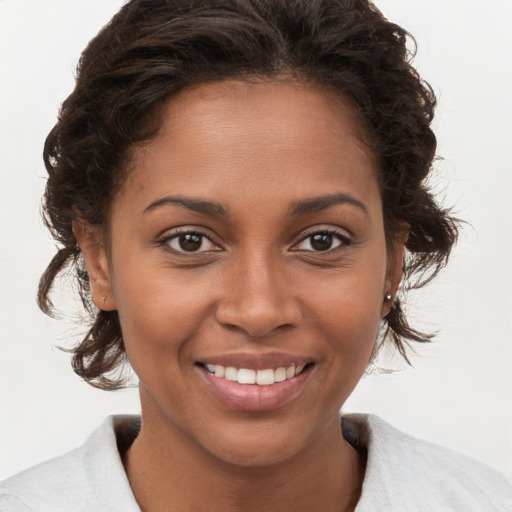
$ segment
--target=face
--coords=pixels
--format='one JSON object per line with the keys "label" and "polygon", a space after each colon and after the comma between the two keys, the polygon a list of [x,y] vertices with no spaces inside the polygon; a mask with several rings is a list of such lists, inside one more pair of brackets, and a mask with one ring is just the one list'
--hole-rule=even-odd
{"label": "face", "polygon": [[390,258],[385,243],[381,198],[373,154],[360,140],[360,124],[348,103],[325,92],[296,84],[272,82],[261,83],[221,82],[188,88],[167,103],[160,132],[152,141],[135,151],[125,184],[113,202],[108,247],[88,243],[86,235],[80,238],[93,284],[93,298],[101,309],[118,309],[127,355],[140,380],[143,420],[175,436],[183,436],[201,450],[223,460],[242,465],[258,465],[285,460],[320,442],[330,432],[339,431],[338,411],[362,375],[371,354],[380,317],[387,313],[382,297],[399,286],[401,258]]}

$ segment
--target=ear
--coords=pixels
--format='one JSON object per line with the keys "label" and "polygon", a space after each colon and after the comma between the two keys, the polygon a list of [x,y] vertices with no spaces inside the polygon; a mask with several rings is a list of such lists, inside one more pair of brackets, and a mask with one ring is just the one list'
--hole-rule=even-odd
{"label": "ear", "polygon": [[[404,224],[396,235],[388,250],[388,258],[385,285],[385,289],[383,295],[382,317],[385,317],[390,311],[392,307],[401,281],[403,276],[403,271],[405,248],[409,232],[409,226]],[[388,295],[392,296],[390,300],[385,297]]]}
{"label": "ear", "polygon": [[112,291],[110,269],[106,251],[104,244],[104,238],[99,229],[80,219],[74,221],[72,226],[75,237],[84,257],[87,270],[90,282],[92,300],[97,308],[106,311],[116,310],[116,306]]}

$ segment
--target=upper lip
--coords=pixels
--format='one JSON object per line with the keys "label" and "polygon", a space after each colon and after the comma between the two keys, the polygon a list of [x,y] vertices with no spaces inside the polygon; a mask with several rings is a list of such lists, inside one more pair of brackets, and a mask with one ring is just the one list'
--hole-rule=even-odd
{"label": "upper lip", "polygon": [[282,367],[286,368],[294,365],[299,366],[314,362],[312,358],[301,355],[294,355],[290,354],[273,352],[264,354],[236,353],[207,356],[198,359],[197,363],[205,365],[219,365],[225,367],[234,367],[238,369],[243,368],[256,370],[269,369],[276,369]]}

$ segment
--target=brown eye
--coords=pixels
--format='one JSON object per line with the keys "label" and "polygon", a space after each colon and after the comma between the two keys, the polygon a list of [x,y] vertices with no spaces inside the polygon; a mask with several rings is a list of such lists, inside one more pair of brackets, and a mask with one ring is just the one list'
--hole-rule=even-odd
{"label": "brown eye", "polygon": [[202,245],[203,241],[201,235],[193,234],[186,234],[178,236],[178,242],[181,249],[188,252],[196,251],[200,249]]}
{"label": "brown eye", "polygon": [[317,252],[324,252],[335,249],[343,245],[350,245],[350,239],[345,235],[340,233],[327,231],[325,232],[319,232],[311,234],[302,240],[294,249],[295,250]]}
{"label": "brown eye", "polygon": [[195,232],[188,232],[186,233],[181,233],[170,238],[167,243],[175,252],[184,253],[184,252],[191,253],[197,253],[215,250],[220,250],[211,240],[201,233]]}
{"label": "brown eye", "polygon": [[328,250],[332,247],[333,241],[333,234],[317,234],[312,236],[310,240],[310,244],[313,249],[317,251],[323,251]]}

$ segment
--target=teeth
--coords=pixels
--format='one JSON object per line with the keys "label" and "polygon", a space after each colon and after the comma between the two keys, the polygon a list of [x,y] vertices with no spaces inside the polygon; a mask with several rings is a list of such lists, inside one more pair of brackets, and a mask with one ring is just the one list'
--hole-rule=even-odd
{"label": "teeth", "polygon": [[265,369],[267,370],[258,370],[256,376],[256,383],[259,385],[270,385],[275,383],[275,381],[274,370],[270,369]]}
{"label": "teeth", "polygon": [[240,384],[244,384],[270,385],[290,379],[301,373],[305,369],[305,364],[297,365],[294,364],[287,368],[280,367],[275,370],[271,369],[255,370],[243,368],[239,369],[232,367],[225,367],[218,365],[207,364],[206,367],[209,372],[220,378],[224,378],[230,381],[235,381]]}
{"label": "teeth", "polygon": [[238,377],[237,379],[239,384],[255,384],[256,382],[256,374],[255,370],[245,369],[242,369],[238,370]]}
{"label": "teeth", "polygon": [[287,368],[281,367],[277,369],[276,369],[274,373],[274,378],[275,382],[281,382],[285,380],[286,380],[287,376],[286,369]]}
{"label": "teeth", "polygon": [[224,377],[228,380],[233,381],[237,381],[238,377],[238,371],[236,368],[232,367],[228,367],[226,368],[225,369],[225,373]]}

